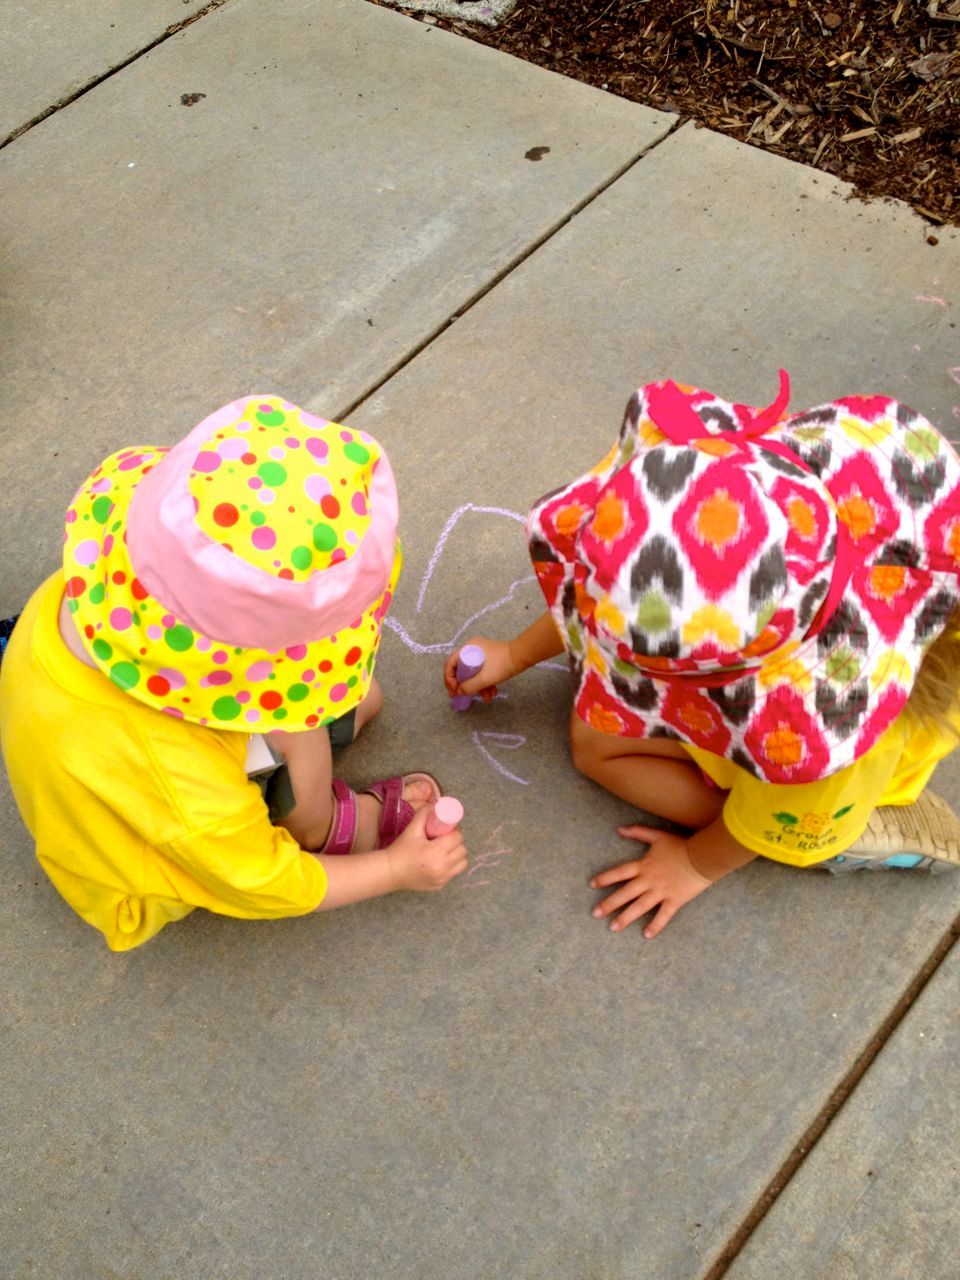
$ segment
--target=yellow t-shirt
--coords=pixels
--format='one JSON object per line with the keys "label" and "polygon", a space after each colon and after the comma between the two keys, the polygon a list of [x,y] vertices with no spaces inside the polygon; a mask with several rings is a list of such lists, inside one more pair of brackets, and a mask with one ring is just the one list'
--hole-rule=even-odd
{"label": "yellow t-shirt", "polygon": [[245,757],[248,735],[200,727],[152,709],[116,687],[104,674],[81,663],[65,646],[57,627],[63,580],[57,573],[35,592],[12,633],[0,672],[0,739],[15,799],[35,842],[40,863],[66,901],[118,951],[133,948],[197,907],[241,918],[273,918],[305,914],[315,909],[326,892],[326,876],[320,861],[304,852],[284,829],[272,826],[260,790],[246,778]]}
{"label": "yellow t-shirt", "polygon": [[842,853],[859,839],[874,808],[880,805],[906,805],[914,802],[927,784],[937,764],[956,746],[956,740],[948,733],[917,722],[908,711],[901,714],[874,746],[855,763],[820,781],[803,784],[777,784],[759,779],[729,760],[689,745],[685,748],[695,762],[718,787],[729,792],[723,810],[723,821],[730,834],[750,851],[796,866],[809,866]]}

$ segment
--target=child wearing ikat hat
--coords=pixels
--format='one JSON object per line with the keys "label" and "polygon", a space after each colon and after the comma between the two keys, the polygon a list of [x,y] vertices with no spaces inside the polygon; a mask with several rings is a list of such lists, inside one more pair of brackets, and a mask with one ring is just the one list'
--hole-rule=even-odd
{"label": "child wearing ikat hat", "polygon": [[610,868],[590,881],[594,888],[620,886],[593,910],[618,930],[656,908],[644,936],[654,937],[680,908],[720,877],[760,855],[791,864],[840,870],[908,865],[934,869],[960,861],[960,824],[945,803],[924,790],[936,765],[956,745],[960,678],[960,463],[950,445],[920,415],[886,397],[853,397],[788,417],[789,380],[781,371],[781,393],[763,412],[670,382],[647,384],[630,399],[618,440],[600,466],[536,503],[527,524],[530,553],[549,611],[510,643],[474,636],[487,657],[481,672],[458,685],[455,654],[444,668],[448,691],[491,695],[498,683],[566,649],[574,679],[571,751],[580,771],[637,807],[693,830],[686,838],[644,824],[621,828],[621,835],[648,843],[646,856]]}
{"label": "child wearing ikat hat", "polygon": [[[428,773],[388,778],[358,796],[332,774],[331,746],[350,741],[383,701],[373,671],[382,626],[400,571],[397,494],[390,464],[380,445],[365,433],[316,418],[279,398],[253,396],[233,402],[209,416],[176,446],[127,448],[106,459],[81,487],[67,512],[63,568],[37,590],[12,631],[0,673],[0,733],[14,795],[36,842],[38,858],[63,897],[119,951],[134,947],[197,907],[246,919],[299,915],[400,889],[437,890],[467,866],[460,832],[428,841],[425,813],[440,791]],[[263,735],[282,765],[271,783],[271,811],[245,765],[252,734]]]}

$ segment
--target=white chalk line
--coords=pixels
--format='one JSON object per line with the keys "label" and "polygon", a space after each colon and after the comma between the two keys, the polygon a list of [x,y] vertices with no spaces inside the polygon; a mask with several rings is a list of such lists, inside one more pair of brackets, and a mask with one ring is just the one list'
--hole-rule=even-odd
{"label": "white chalk line", "polygon": [[506,750],[515,750],[526,745],[526,739],[523,735],[515,734],[475,731],[471,731],[471,738],[475,746],[498,773],[520,785],[529,785],[529,781],[521,778],[506,768],[485,746],[481,739],[488,739],[496,743]]}
{"label": "white chalk line", "polygon": [[525,517],[521,514],[508,509],[493,507],[478,506],[468,503],[455,510],[449,518],[443,530],[432,554],[422,581],[416,605],[416,613],[421,612],[427,588],[444,547],[450,534],[463,515],[469,512],[500,515],[511,519],[521,524],[525,524]]}
{"label": "white chalk line", "polygon": [[458,641],[479,619],[503,605],[510,602],[518,588],[536,580],[535,575],[531,574],[513,582],[505,596],[483,607],[468,618],[449,641],[424,645],[415,641],[406,628],[396,619],[389,615],[384,621],[384,626],[396,633],[408,649],[417,654],[438,653],[449,654],[455,649]]}

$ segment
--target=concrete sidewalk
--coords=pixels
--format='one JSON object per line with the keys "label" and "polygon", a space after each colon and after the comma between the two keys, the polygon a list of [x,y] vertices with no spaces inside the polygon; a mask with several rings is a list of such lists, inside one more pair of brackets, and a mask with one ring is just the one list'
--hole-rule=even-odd
{"label": "concrete sidewalk", "polygon": [[[399,479],[407,566],[378,665],[388,706],[341,766],[356,784],[399,768],[430,767],[467,804],[471,871],[441,896],[382,899],[323,918],[251,926],[196,913],[135,954],[112,957],[48,886],[4,790],[0,953],[9,982],[0,1072],[9,1160],[0,1180],[0,1233],[11,1278],[89,1276],[465,1280],[713,1280],[730,1258],[732,1275],[953,1277],[952,1251],[929,1244],[937,1209],[955,1200],[957,1107],[927,1040],[943,1047],[956,1002],[956,956],[939,966],[960,908],[960,876],[822,876],[756,863],[690,904],[657,942],[610,934],[590,916],[589,875],[625,850],[612,829],[629,811],[573,773],[564,744],[568,682],[559,670],[532,671],[491,706],[452,717],[439,684],[440,661],[472,615],[503,636],[540,608],[517,519],[532,501],[605,453],[633,386],[665,372],[755,404],[772,399],[780,363],[792,372],[794,408],[853,391],[892,392],[960,435],[960,235],[946,228],[931,247],[925,224],[902,205],[863,205],[831,178],[536,69],[362,0],[228,0],[0,150],[0,210],[9,251],[1,337],[7,386],[1,514],[11,537],[0,578],[0,608],[11,612],[56,560],[62,509],[93,462],[122,443],[171,441],[216,405],[251,390],[276,390],[329,417],[347,413],[385,441]],[[936,968],[935,977],[741,1253],[757,1203],[905,1007],[905,994]],[[856,1203],[879,1141],[872,1114],[894,1132],[905,1108],[913,1128],[883,1147],[885,1195]],[[36,58],[32,78],[53,105],[76,70]],[[960,805],[960,772],[950,760],[934,785]],[[78,50],[91,43],[84,6],[69,16]],[[930,1209],[897,1201],[901,1183]]]}

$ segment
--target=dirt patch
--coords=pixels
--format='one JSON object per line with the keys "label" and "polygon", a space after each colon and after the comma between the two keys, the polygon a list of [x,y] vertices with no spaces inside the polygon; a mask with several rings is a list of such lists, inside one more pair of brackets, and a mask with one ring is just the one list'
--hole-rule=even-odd
{"label": "dirt patch", "polygon": [[726,0],[688,5],[680,0],[522,0],[512,15],[497,28],[479,28],[435,18],[435,24],[639,103],[677,113],[747,143],[834,174],[853,184],[860,195],[895,197],[907,202],[932,222],[960,224],[960,0]]}

